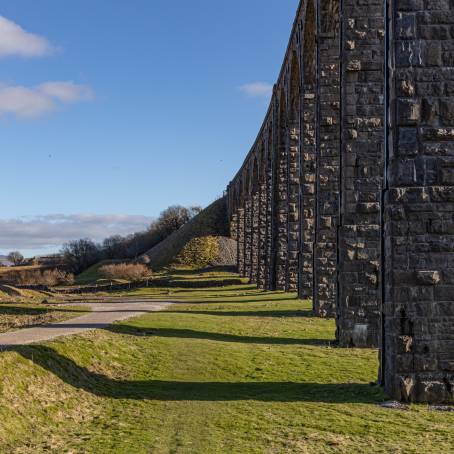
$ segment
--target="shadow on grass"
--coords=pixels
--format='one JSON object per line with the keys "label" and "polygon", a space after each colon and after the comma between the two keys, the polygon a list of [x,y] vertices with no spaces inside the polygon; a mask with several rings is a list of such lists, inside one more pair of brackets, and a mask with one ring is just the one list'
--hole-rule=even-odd
{"label": "shadow on grass", "polygon": [[54,307],[38,307],[16,306],[0,306],[0,316],[5,315],[17,316],[24,315],[39,315],[46,314],[51,312],[80,313],[85,313],[88,311],[86,310],[76,308],[72,308],[69,306],[65,309]]}
{"label": "shadow on grass", "polygon": [[62,380],[75,388],[84,390],[97,396],[118,399],[150,400],[165,401],[238,401],[245,400],[267,402],[309,402],[332,403],[375,403],[380,401],[384,398],[380,389],[366,384],[348,383],[350,384],[336,383],[328,384],[284,382],[189,382],[157,380],[131,381],[112,379],[104,375],[93,372],[46,346],[35,345],[10,348],[35,364],[57,376]]}
{"label": "shadow on grass", "polygon": [[[276,294],[283,294],[283,292],[267,292],[259,290],[255,287],[250,286],[242,287],[237,286],[233,286],[230,288],[215,287],[207,288],[199,288],[179,289],[174,292],[177,293],[194,293],[195,290],[198,293],[204,293],[202,292],[210,293],[227,292],[238,293],[242,293],[242,292],[246,293],[252,291],[254,295],[261,294],[271,295]],[[227,297],[230,295],[226,295]]]}
{"label": "shadow on grass", "polygon": [[224,342],[243,343],[273,345],[306,345],[329,346],[331,341],[324,339],[304,339],[290,338],[268,337],[248,336],[211,332],[198,331],[187,329],[161,328],[140,328],[129,325],[121,324],[107,326],[105,329],[113,333],[131,335],[140,337],[147,336],[152,336],[169,338],[190,339],[208,340]]}
{"label": "shadow on grass", "polygon": [[[203,296],[203,300],[193,296],[186,297],[185,295],[169,294],[169,297],[174,297],[179,299],[182,301],[175,301],[179,302],[183,301],[188,304],[245,304],[257,302],[268,303],[275,303],[283,301],[294,301],[298,299],[294,296],[284,296],[277,298],[270,299],[264,298],[269,295],[264,295],[261,297],[249,297],[246,295],[231,296],[232,299],[226,299],[229,295],[217,296]],[[244,299],[239,301],[238,302],[237,298],[242,298]],[[159,295],[160,299],[163,296],[165,297],[166,295]],[[244,298],[248,298],[246,301]]]}
{"label": "shadow on grass", "polygon": [[288,318],[292,318],[303,317],[307,318],[311,317],[315,317],[314,313],[308,310],[270,311],[207,311],[189,310],[185,311],[181,310],[166,310],[165,313],[169,313],[191,315],[193,314],[198,315],[221,316],[236,317],[265,317]]}
{"label": "shadow on grass", "polygon": [[194,275],[198,276],[209,273],[226,273],[235,277],[239,277],[237,270],[235,266],[223,265],[225,266],[218,266],[208,267],[197,269],[168,269],[164,275]]}

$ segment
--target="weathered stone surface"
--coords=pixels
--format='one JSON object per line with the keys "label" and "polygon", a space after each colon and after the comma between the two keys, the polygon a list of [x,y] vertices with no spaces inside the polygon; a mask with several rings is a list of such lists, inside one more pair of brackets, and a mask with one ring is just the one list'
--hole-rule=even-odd
{"label": "weathered stone surface", "polygon": [[391,75],[390,86],[411,88],[388,93],[391,107],[395,106],[397,124],[386,129],[391,144],[396,144],[390,151],[388,169],[390,188],[386,193],[385,216],[386,251],[384,320],[385,328],[383,335],[385,348],[381,367],[384,373],[384,384],[387,392],[400,400],[438,403],[454,401],[454,292],[452,277],[454,273],[454,199],[451,157],[454,143],[454,93],[448,88],[454,77],[454,65],[448,50],[454,48],[454,36],[446,31],[454,26],[454,2],[416,2],[403,5],[397,2],[395,20],[390,26],[391,52],[395,54],[398,70]]}
{"label": "weathered stone surface", "polygon": [[241,275],[247,276],[261,288],[298,291],[300,297],[313,299],[314,314],[324,317],[336,316],[338,341],[341,346],[381,347],[381,380],[390,396],[401,401],[454,402],[454,1],[403,0],[389,3],[384,0],[308,0],[300,4],[282,69],[262,128],[241,169],[228,188],[231,234],[238,242],[238,268]]}

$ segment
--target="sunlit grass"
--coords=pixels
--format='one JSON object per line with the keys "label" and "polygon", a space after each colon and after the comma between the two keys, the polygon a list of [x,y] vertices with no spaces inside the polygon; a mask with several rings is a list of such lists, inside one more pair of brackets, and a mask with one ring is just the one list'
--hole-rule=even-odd
{"label": "sunlit grass", "polygon": [[0,407],[2,452],[147,453],[440,453],[452,452],[454,414],[430,412],[425,406],[413,406],[409,411],[387,410],[376,405],[385,398],[380,388],[372,384],[377,378],[377,354],[376,350],[342,349],[333,346],[335,321],[315,318],[311,315],[309,302],[298,301],[295,296],[278,292],[266,293],[249,286],[234,286],[220,289],[147,289],[130,292],[130,296],[160,300],[169,295],[179,303],[160,313],[153,313],[115,325],[107,330],[91,332],[38,346],[24,347],[2,354],[0,371],[2,382]]}

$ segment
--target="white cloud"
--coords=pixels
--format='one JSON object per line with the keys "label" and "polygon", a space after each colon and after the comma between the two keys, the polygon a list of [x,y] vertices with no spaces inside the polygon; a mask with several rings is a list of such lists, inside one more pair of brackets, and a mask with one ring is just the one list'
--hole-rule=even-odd
{"label": "white cloud", "polygon": [[93,99],[93,92],[91,88],[87,86],[83,85],[78,85],[72,82],[57,82],[48,82],[41,84],[38,88],[41,93],[50,97],[57,99],[62,102],[67,103],[72,103],[77,102],[83,100],[89,100]]}
{"label": "white cloud", "polygon": [[43,250],[58,250],[63,243],[80,238],[89,238],[97,242],[101,241],[105,238],[114,235],[126,235],[146,229],[154,219],[146,216],[76,214],[70,215],[54,214],[50,215],[31,217],[24,217],[13,219],[0,219],[0,247],[5,253],[11,250],[32,251]]}
{"label": "white cloud", "polygon": [[270,98],[272,94],[273,90],[273,85],[265,82],[254,82],[252,83],[246,84],[239,87],[240,91],[250,97]]}
{"label": "white cloud", "polygon": [[0,115],[5,114],[12,114],[21,118],[35,118],[46,114],[57,109],[60,104],[80,102],[92,99],[94,95],[92,89],[88,86],[76,84],[72,82],[63,82],[56,81],[52,82],[47,82],[36,87],[31,88],[20,86],[0,85]]}
{"label": "white cloud", "polygon": [[54,49],[46,38],[30,33],[26,31],[18,25],[2,16],[0,16],[0,57],[14,56],[33,57],[38,57],[48,55],[53,53]]}

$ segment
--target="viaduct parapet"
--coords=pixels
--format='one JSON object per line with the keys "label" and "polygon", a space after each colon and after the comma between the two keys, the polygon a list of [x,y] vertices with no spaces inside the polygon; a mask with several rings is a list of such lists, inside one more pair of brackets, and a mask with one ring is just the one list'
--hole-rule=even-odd
{"label": "viaduct parapet", "polygon": [[380,348],[380,380],[390,396],[406,401],[449,402],[454,401],[454,0],[303,0],[299,6],[282,68],[262,127],[242,166],[227,188],[231,234],[238,242],[238,271],[261,289],[297,291],[301,298],[312,298],[315,315],[336,318],[338,342],[342,346]]}

